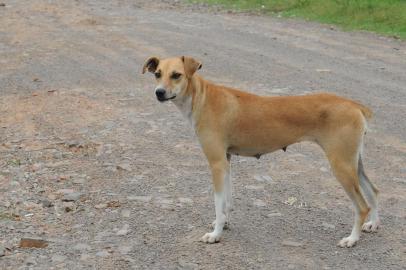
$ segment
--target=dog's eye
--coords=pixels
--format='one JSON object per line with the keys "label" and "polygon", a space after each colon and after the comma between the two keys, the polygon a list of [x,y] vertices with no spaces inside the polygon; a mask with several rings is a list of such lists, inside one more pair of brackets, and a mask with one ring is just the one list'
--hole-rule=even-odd
{"label": "dog's eye", "polygon": [[174,73],[170,76],[172,77],[170,78],[175,80],[180,78],[182,74],[178,73]]}
{"label": "dog's eye", "polygon": [[161,73],[159,72],[155,73],[154,74],[156,78],[157,79],[161,78]]}

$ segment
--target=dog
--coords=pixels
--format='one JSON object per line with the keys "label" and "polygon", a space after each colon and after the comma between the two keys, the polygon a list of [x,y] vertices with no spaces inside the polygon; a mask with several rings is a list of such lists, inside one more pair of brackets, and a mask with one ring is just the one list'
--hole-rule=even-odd
{"label": "dog", "polygon": [[[209,82],[195,73],[203,66],[195,58],[183,56],[159,60],[157,57],[149,57],[143,66],[142,73],[148,71],[154,74],[157,82],[155,90],[156,98],[161,102],[170,101],[174,103],[188,120],[194,129],[211,169],[214,194],[216,220],[213,223],[214,230],[204,235],[200,241],[207,243],[215,243],[220,241],[223,230],[228,221],[230,211],[232,207],[230,164],[232,155],[238,155],[258,158],[262,155],[283,149],[292,144],[304,141],[312,141],[319,145],[325,153],[334,174],[343,187],[353,203],[355,210],[355,219],[351,234],[337,243],[341,247],[353,247],[359,239],[361,231],[375,232],[380,225],[377,207],[377,198],[378,190],[365,174],[361,158],[364,134],[366,134],[367,122],[372,116],[371,110],[357,102],[331,94],[326,93],[298,96],[282,96],[264,97]],[[370,221],[364,222],[370,213]]]}

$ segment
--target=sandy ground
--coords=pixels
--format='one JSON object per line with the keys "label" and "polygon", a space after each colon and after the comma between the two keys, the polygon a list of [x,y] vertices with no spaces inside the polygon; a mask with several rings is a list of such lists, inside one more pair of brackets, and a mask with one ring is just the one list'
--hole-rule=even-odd
{"label": "sandy ground", "polygon": [[[169,1],[88,0],[76,1],[3,0],[0,8],[0,269],[405,269],[406,261],[406,119],[406,43],[368,33],[345,33],[331,27],[300,21],[222,12],[200,6],[187,6]],[[200,74],[211,80],[263,95],[305,94],[324,90],[355,99],[371,107],[376,112],[366,139],[364,164],[371,179],[380,189],[380,209],[383,225],[378,233],[364,234],[355,248],[347,249],[337,248],[336,243],[351,231],[353,214],[350,201],[331,173],[321,150],[313,144],[305,143],[289,147],[286,153],[279,151],[259,159],[237,157],[233,159],[234,197],[235,204],[230,227],[219,244],[209,245],[198,242],[215,216],[208,166],[191,129],[172,103],[160,104],[154,97],[154,80],[150,74],[141,76],[141,65],[150,56],[190,55],[204,62]],[[34,249],[18,247],[22,237],[46,240],[48,247]]]}

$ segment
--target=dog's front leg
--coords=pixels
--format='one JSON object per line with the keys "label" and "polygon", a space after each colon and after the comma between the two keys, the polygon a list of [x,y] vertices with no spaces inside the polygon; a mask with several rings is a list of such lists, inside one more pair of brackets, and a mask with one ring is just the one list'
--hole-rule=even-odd
{"label": "dog's front leg", "polygon": [[230,224],[228,224],[230,221],[230,213],[233,208],[232,191],[232,185],[231,166],[231,154],[227,154],[228,167],[227,169],[224,186],[225,188],[225,206],[226,222],[226,226]]}
{"label": "dog's front leg", "polygon": [[[227,154],[228,167],[226,172],[224,186],[224,190],[225,202],[223,212],[225,214],[226,218],[225,224],[223,227],[224,229],[228,229],[230,225],[230,221],[231,217],[230,218],[232,207],[233,209],[232,196],[232,187],[231,166],[231,154]],[[215,219],[212,223],[212,228],[215,228],[216,221]]]}
{"label": "dog's front leg", "polygon": [[219,242],[221,237],[226,220],[225,209],[226,200],[225,187],[225,179],[228,175],[229,166],[229,162],[226,157],[226,154],[225,153],[221,159],[218,155],[217,158],[207,154],[212,174],[212,177],[214,190],[215,208],[216,218],[213,232],[205,234],[201,239],[202,242],[208,243],[212,243]]}

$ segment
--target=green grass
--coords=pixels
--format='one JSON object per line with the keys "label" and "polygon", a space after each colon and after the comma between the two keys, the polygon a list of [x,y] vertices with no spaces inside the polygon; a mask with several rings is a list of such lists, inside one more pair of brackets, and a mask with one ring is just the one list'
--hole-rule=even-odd
{"label": "green grass", "polygon": [[188,0],[191,2],[202,2],[219,5],[225,8],[243,11],[259,11],[271,14],[277,13],[287,17],[298,17],[325,23],[338,25],[347,30],[366,30],[401,38],[406,40],[406,0]]}

